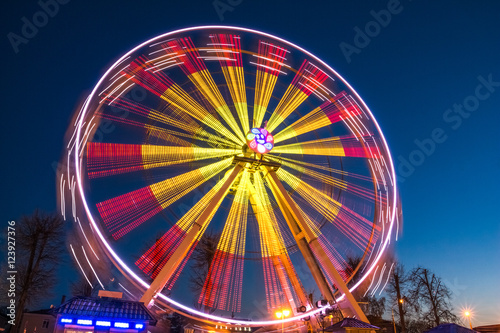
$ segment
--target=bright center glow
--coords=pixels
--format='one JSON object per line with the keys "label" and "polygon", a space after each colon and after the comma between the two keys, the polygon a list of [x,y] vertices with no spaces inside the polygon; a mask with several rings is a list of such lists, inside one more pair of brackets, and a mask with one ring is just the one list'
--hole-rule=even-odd
{"label": "bright center glow", "polygon": [[264,128],[252,128],[246,135],[246,141],[249,148],[256,153],[263,154],[267,153],[272,150],[274,142],[274,137]]}
{"label": "bright center glow", "polygon": [[468,316],[466,317],[470,316],[470,312],[468,311],[466,311],[465,314],[465,316]]}

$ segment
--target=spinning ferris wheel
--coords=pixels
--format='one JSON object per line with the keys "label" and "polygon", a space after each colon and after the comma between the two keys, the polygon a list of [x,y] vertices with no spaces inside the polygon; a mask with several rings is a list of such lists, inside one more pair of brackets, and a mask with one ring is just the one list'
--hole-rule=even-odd
{"label": "spinning ferris wheel", "polygon": [[[247,322],[234,318],[250,318],[257,324],[274,323],[274,310],[288,308],[292,314],[287,320],[295,320],[315,313],[309,294],[333,303],[338,301],[344,313],[366,319],[350,292],[373,272],[389,241],[395,224],[397,200],[394,169],[386,141],[372,114],[360,97],[342,77],[314,55],[285,40],[253,30],[231,27],[210,26],[179,30],[156,37],[138,46],[119,59],[100,79],[77,116],[70,154],[75,173],[77,199],[85,209],[85,216],[101,246],[115,265],[142,290],[142,301],[149,305],[153,300],[174,310],[214,321]],[[210,251],[203,247],[208,234],[214,246]],[[348,258],[359,258],[359,264],[351,265]],[[208,253],[200,266],[200,254]],[[362,277],[353,283],[353,274]]]}

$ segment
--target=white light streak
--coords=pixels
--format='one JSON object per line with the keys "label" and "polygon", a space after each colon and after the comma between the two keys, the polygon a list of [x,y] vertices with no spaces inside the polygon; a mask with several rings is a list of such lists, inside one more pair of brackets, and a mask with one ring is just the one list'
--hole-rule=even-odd
{"label": "white light streak", "polygon": [[76,217],[76,219],[78,223],[82,233],[83,234],[86,241],[88,245],[91,249],[98,261],[99,260],[100,260],[90,243],[84,231],[80,221],[79,217]]}
{"label": "white light streak", "polygon": [[98,276],[89,260],[85,250],[83,246],[81,246],[82,248],[82,250],[87,261],[96,278],[101,286],[101,287],[104,291],[105,289]]}
{"label": "white light streak", "polygon": [[255,54],[253,55],[252,56],[262,59],[279,64],[279,65],[284,66],[288,68],[290,68],[292,67],[288,65],[283,62],[280,62],[276,60],[262,56],[256,55]]}
{"label": "white light streak", "polygon": [[70,244],[70,247],[72,251],[74,257],[84,276],[87,281],[93,290],[93,286],[85,273],[80,263],[77,258],[74,250],[72,246],[72,244]]}
{"label": "white light streak", "polygon": [[287,75],[287,73],[280,70],[278,70],[269,66],[267,66],[265,65],[252,62],[250,62],[250,64],[254,64],[254,65],[263,67],[269,69],[273,71],[279,72],[285,75]]}

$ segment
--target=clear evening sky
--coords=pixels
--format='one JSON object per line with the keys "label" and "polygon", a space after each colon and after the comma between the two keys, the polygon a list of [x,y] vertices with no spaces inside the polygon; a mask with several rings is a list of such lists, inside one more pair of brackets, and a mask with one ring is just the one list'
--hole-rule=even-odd
{"label": "clear evening sky", "polygon": [[[397,255],[409,270],[418,264],[427,267],[443,278],[455,295],[453,302],[457,315],[463,306],[473,308],[473,325],[500,323],[500,139],[500,3],[496,1],[293,1],[212,0],[200,1],[119,1],[93,2],[74,0],[46,1],[25,0],[4,3],[1,12],[2,59],[1,104],[2,181],[0,222],[7,226],[7,221],[31,213],[36,207],[49,211],[56,211],[56,184],[54,171],[63,148],[63,137],[76,106],[95,84],[106,68],[131,48],[156,35],[184,27],[211,24],[243,26],[279,36],[299,45],[318,56],[344,76],[360,94],[373,112],[386,136],[398,169],[400,193],[403,205],[404,229],[396,248]],[[69,265],[61,271],[61,280],[72,278],[76,273]],[[67,281],[62,281],[55,300],[67,291]]]}

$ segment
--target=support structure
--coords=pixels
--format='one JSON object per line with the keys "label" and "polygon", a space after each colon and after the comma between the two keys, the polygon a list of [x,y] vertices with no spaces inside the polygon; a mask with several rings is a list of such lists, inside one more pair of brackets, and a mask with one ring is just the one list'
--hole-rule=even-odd
{"label": "support structure", "polygon": [[210,204],[205,209],[195,222],[179,246],[148,288],[141,298],[140,301],[149,307],[156,296],[164,287],[179,266],[197,238],[200,232],[204,229],[204,225],[210,222],[210,220],[214,213],[218,208],[240,172],[243,168],[244,164],[239,162],[234,168],[229,175],[219,191],[215,195]]}
{"label": "support structure", "polygon": [[[210,203],[199,216],[178,247],[146,291],[140,301],[149,306],[157,295],[161,291],[180,265],[193,245],[212,218],[240,173],[246,167],[255,170],[259,169],[264,172],[273,194],[301,252],[316,283],[324,297],[332,304],[335,302],[334,294],[322,269],[326,271],[339,291],[345,294],[346,302],[346,307],[342,309],[347,316],[355,316],[368,323],[368,320],[349,290],[333,264],[328,258],[324,250],[310,227],[305,221],[298,207],[283,186],[276,173],[279,164],[260,160],[256,160],[246,157],[235,157],[235,165],[220,188],[216,193]],[[272,253],[273,265],[279,267],[279,278],[282,286],[288,286],[287,277],[300,302],[304,305],[309,304],[307,297],[302,290],[301,284],[292,267],[286,254]],[[256,190],[251,183],[249,184],[250,202],[253,207],[257,209]],[[287,295],[287,302],[296,314],[297,308],[289,290]],[[258,221],[258,223],[268,223],[268,221]]]}
{"label": "support structure", "polygon": [[328,284],[327,280],[321,269],[321,268],[313,253],[321,259],[325,269],[332,278],[334,283],[341,292],[345,294],[347,306],[347,315],[354,316],[365,322],[369,322],[367,318],[350,292],[337,270],[329,259],[310,228],[305,221],[298,208],[293,200],[285,189],[274,170],[270,168],[266,168],[267,172],[266,176],[269,181],[270,186],[273,193],[292,233],[305,260],[318,286],[324,297],[332,304],[334,301],[334,295]]}
{"label": "support structure", "polygon": [[[298,278],[290,265],[289,256],[285,253],[271,253],[271,259],[278,275],[281,284],[285,294],[286,300],[292,311],[296,315],[299,305],[295,303],[289,289],[289,284],[286,278],[287,276],[293,289],[298,297],[299,298],[300,306],[305,306],[309,303],[306,295],[304,294],[303,289]],[[256,191],[253,185],[248,185],[250,194],[249,199],[255,213],[259,209],[256,198]],[[270,223],[267,221],[260,221],[261,215],[257,214],[255,215],[259,224]]]}

